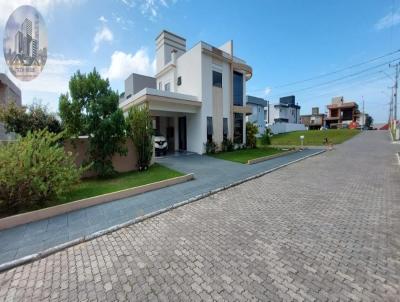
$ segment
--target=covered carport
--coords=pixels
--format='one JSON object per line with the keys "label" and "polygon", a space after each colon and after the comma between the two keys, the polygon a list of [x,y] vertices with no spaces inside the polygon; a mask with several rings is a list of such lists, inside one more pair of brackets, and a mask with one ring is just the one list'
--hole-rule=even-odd
{"label": "covered carport", "polygon": [[199,116],[201,107],[201,102],[194,96],[149,88],[145,88],[127,100],[121,103],[120,106],[124,112],[128,112],[129,108],[135,105],[147,105],[153,118],[153,127],[156,133],[165,137],[168,143],[168,152],[181,151],[193,151],[188,143],[188,136],[198,134],[188,131],[192,120]]}

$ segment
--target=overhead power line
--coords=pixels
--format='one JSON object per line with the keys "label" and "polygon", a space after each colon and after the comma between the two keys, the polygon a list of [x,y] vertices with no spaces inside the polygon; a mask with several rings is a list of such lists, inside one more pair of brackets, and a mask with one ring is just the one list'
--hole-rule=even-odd
{"label": "overhead power line", "polygon": [[[335,74],[337,74],[344,71],[362,66],[379,60],[386,57],[391,56],[395,54],[400,52],[400,49],[393,51],[377,57],[355,64],[333,71],[308,78],[291,82],[284,84],[277,85],[273,86],[270,87],[273,88],[280,88],[294,85],[306,82],[325,77]],[[252,90],[253,93],[256,92],[265,90],[265,88],[260,88],[262,89],[256,89]]]}
{"label": "overhead power line", "polygon": [[284,95],[288,95],[307,90],[333,83],[338,81],[356,76],[363,73],[374,69],[380,67],[394,62],[400,59],[400,58],[396,58],[396,59],[391,60],[362,70],[351,74],[348,74],[339,78],[320,83],[310,86],[300,89],[295,90],[285,93],[274,94],[273,96]]}
{"label": "overhead power line", "polygon": [[306,79],[296,81],[289,83],[276,86],[272,87],[275,88],[279,88],[293,85],[309,81],[323,77],[339,73],[343,71],[361,66],[381,59],[385,57],[390,56],[399,52],[400,52],[400,49],[397,50],[392,52],[390,52],[384,55],[370,59],[366,61],[348,66],[338,70],[326,73],[316,76],[311,77]]}

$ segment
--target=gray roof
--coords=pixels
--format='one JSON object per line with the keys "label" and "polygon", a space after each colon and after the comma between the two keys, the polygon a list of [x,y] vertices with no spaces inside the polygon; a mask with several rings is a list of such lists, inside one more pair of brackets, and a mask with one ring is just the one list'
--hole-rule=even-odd
{"label": "gray roof", "polygon": [[262,98],[252,96],[248,95],[247,98],[247,102],[248,104],[252,104],[259,105],[265,107],[268,105],[268,102]]}

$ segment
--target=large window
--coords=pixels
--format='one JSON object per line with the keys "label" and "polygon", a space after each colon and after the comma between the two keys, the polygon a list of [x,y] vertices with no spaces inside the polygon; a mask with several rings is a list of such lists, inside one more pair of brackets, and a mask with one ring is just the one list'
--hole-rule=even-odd
{"label": "large window", "polygon": [[212,141],[213,130],[212,117],[208,116],[207,119],[207,141],[210,142]]}
{"label": "large window", "polygon": [[222,73],[215,71],[213,71],[213,86],[222,88]]}
{"label": "large window", "polygon": [[234,113],[234,143],[238,144],[242,144],[243,142],[243,114],[241,113]]}
{"label": "large window", "polygon": [[238,72],[234,72],[233,75],[233,104],[236,106],[243,106],[243,74],[242,74]]}
{"label": "large window", "polygon": [[165,92],[166,91],[170,91],[170,83],[166,83],[164,87]]}
{"label": "large window", "polygon": [[227,139],[228,135],[228,120],[227,118],[223,118],[223,139]]}

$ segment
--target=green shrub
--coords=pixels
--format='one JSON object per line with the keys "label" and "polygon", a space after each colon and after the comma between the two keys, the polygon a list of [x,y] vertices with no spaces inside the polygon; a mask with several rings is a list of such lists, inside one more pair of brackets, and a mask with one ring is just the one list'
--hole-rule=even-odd
{"label": "green shrub", "polygon": [[257,141],[256,136],[258,132],[258,128],[257,127],[254,123],[248,122],[246,124],[246,145],[251,148],[256,148],[256,143]]}
{"label": "green shrub", "polygon": [[153,147],[152,134],[153,136],[152,119],[149,110],[147,106],[135,106],[130,109],[127,120],[128,128],[128,132],[136,148],[138,161],[137,160],[137,164],[139,171],[146,170],[150,164],[152,158],[153,152]]}
{"label": "green shrub", "polygon": [[229,138],[224,138],[221,145],[221,151],[226,152],[226,151],[229,152],[234,150],[234,145],[232,141],[233,140],[227,139]]}
{"label": "green shrub", "polygon": [[28,132],[26,136],[17,140],[16,142],[0,146],[0,202],[7,210],[14,211],[20,208],[24,208],[37,204],[35,203],[43,204],[47,201],[55,199],[69,190],[72,184],[77,183],[85,169],[76,167],[74,160],[71,154],[66,154],[62,146],[59,141],[63,134],[58,134],[50,133],[45,129],[33,133]]}
{"label": "green shrub", "polygon": [[271,144],[270,133],[270,129],[266,128],[265,132],[261,135],[260,140],[261,145],[266,146],[266,145],[270,145]]}
{"label": "green shrub", "polygon": [[207,154],[215,154],[217,150],[217,145],[214,141],[210,140],[212,141],[208,141],[205,143],[206,153]]}

